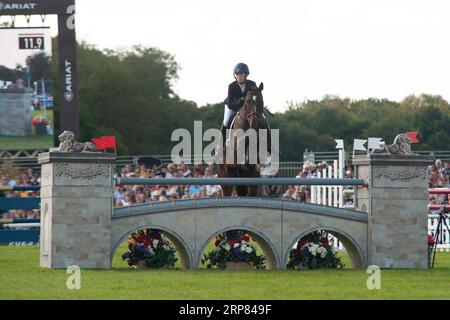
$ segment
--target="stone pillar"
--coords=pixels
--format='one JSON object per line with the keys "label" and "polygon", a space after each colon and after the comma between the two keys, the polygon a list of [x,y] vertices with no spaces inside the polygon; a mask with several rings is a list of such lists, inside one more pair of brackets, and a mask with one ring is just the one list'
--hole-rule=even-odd
{"label": "stone pillar", "polygon": [[368,156],[355,156],[353,162],[356,177],[366,179],[369,183],[369,189],[359,188],[356,195],[356,209],[368,212],[368,265],[376,265],[382,268],[428,268],[427,222],[428,188],[428,173],[427,166],[433,162],[432,156],[400,156],[377,154],[372,154]]}
{"label": "stone pillar", "polygon": [[9,89],[0,89],[0,136],[27,136],[31,135],[31,111],[30,107],[32,102],[31,95],[33,91],[27,88],[11,88]]}
{"label": "stone pillar", "polygon": [[69,265],[76,265],[82,268],[110,268],[111,228],[111,217],[113,205],[113,170],[115,155],[102,153],[73,153],[50,152],[38,154],[38,162],[42,165],[41,176],[41,217],[40,240],[40,266],[48,268],[65,268]]}

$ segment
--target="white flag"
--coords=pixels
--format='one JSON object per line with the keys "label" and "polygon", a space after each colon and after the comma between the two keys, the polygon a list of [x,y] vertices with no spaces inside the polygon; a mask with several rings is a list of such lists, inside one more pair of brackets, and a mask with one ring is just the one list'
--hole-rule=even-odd
{"label": "white flag", "polygon": [[344,149],[344,141],[341,139],[336,139],[335,141],[336,143],[336,147],[334,148],[339,149]]}
{"label": "white flag", "polygon": [[368,148],[369,150],[382,149],[381,144],[385,144],[384,143],[382,140],[382,138],[378,138],[370,137],[368,139]]}
{"label": "white flag", "polygon": [[366,151],[366,147],[365,149],[364,144],[368,141],[364,139],[354,139],[353,148],[353,150],[357,150]]}

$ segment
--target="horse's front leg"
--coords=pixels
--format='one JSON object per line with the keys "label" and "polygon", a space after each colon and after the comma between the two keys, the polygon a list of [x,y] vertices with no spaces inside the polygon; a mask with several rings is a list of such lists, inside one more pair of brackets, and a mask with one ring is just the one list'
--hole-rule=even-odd
{"label": "horse's front leg", "polygon": [[[259,167],[258,169],[257,165],[251,165],[249,169],[248,177],[249,176],[255,178],[259,178],[260,176]],[[259,186],[257,185],[249,185],[248,188],[248,196],[252,197],[256,197],[258,194],[258,190]]]}
{"label": "horse's front leg", "polygon": [[244,185],[240,185],[236,186],[236,192],[238,196],[247,196],[248,194],[248,187]]}
{"label": "horse's front leg", "polygon": [[232,194],[233,186],[227,185],[222,185],[222,190],[223,196],[231,196]]}
{"label": "horse's front leg", "polygon": [[258,193],[258,186],[252,185],[250,186],[248,186],[248,196],[251,197],[256,197]]}

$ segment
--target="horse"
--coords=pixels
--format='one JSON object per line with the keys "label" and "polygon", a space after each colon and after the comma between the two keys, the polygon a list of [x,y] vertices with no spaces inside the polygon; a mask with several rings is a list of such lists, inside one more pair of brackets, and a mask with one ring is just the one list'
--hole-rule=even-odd
{"label": "horse", "polygon": [[[257,162],[260,163],[259,154],[259,129],[268,129],[268,124],[263,116],[264,106],[262,94],[263,86],[262,82],[259,87],[255,86],[248,91],[243,105],[237,113],[230,127],[230,139],[233,144],[234,159],[237,159],[238,136],[236,134],[236,129],[241,129],[245,132],[249,129],[254,129],[257,134]],[[233,161],[233,163],[227,163],[225,149],[222,163],[218,165],[218,177],[260,177],[260,169],[258,163],[249,163],[249,139],[245,138],[245,163],[236,163],[239,161]],[[247,186],[243,185],[231,186],[233,185],[222,185],[223,196],[231,196],[234,186],[238,196],[246,196],[257,197],[258,186],[254,185]]]}

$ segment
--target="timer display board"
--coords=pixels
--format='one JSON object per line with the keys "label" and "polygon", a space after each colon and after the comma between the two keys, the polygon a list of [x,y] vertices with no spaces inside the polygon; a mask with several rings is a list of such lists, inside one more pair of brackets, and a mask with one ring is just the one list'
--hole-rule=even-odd
{"label": "timer display board", "polygon": [[19,64],[24,66],[27,57],[36,53],[43,51],[50,57],[52,53],[52,48],[50,28],[44,27],[37,28],[0,28],[0,41],[1,45],[0,56],[0,64],[9,68],[15,68]]}
{"label": "timer display board", "polygon": [[18,149],[26,147],[32,149],[46,149],[54,146],[54,101],[53,84],[51,76],[51,65],[52,45],[50,28],[43,27],[35,28],[0,28],[0,136],[0,149]]}
{"label": "timer display board", "polygon": [[[50,15],[56,15],[58,23],[57,33],[58,55],[58,85],[59,94],[57,98],[58,108],[55,131],[61,132],[65,130],[70,130],[79,138],[79,120],[77,70],[75,26],[75,19],[76,11],[75,0],[35,0],[31,2],[28,0],[0,0],[0,17],[7,16],[12,19],[18,16],[23,16],[27,17],[40,15],[41,18]],[[39,31],[35,29],[33,30],[21,30],[22,35],[16,34],[11,39],[11,45],[6,46],[4,41],[0,38],[0,52],[4,57],[11,56],[4,53],[5,48],[15,48],[19,53],[16,54],[17,57],[26,57],[32,52],[44,51],[51,56],[51,42],[47,40],[46,32],[50,32],[44,30],[43,41]],[[12,148],[4,145],[0,138],[0,148],[10,149]],[[52,103],[50,98],[43,102],[47,105]],[[12,149],[24,148],[15,144]],[[15,63],[7,58],[7,63],[11,65]],[[6,72],[7,77],[11,76],[11,72]],[[60,143],[55,139],[54,144]],[[31,77],[33,78],[33,71],[31,71]],[[47,95],[47,89],[44,94]],[[27,144],[26,148],[30,148]]]}
{"label": "timer display board", "polygon": [[45,46],[44,45],[44,36],[39,34],[28,35],[24,34],[26,35],[19,35],[19,49],[26,50],[30,49],[34,49],[43,50]]}

